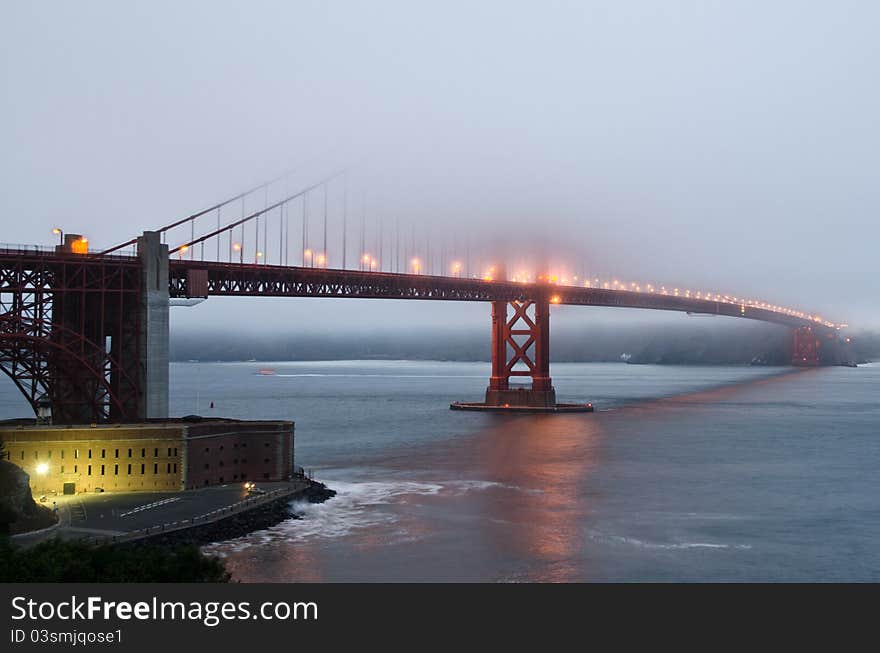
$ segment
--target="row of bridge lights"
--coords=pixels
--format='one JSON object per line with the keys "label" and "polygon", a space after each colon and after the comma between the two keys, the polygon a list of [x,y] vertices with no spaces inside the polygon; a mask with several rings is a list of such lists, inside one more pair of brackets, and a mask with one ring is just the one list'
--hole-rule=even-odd
{"label": "row of bridge lights", "polygon": [[[747,307],[771,311],[813,321],[831,328],[845,328],[847,324],[836,324],[823,318],[789,308],[752,299],[744,299],[724,294],[708,291],[704,292],[674,287],[670,289],[662,285],[658,287],[650,283],[622,282],[617,279],[602,282],[599,277],[583,280],[583,287],[609,290],[653,294],[734,304],[740,304],[742,314]],[[303,264],[308,267],[317,267],[324,268],[328,265],[326,253],[304,249],[303,254]],[[581,285],[577,275],[569,277],[553,274],[546,274],[536,276],[535,281],[561,285]],[[378,272],[379,261],[372,255],[364,253],[360,259],[361,271]],[[530,283],[534,280],[528,272],[521,271],[514,274],[510,280],[516,283]],[[488,267],[483,275],[473,275],[473,279],[481,279],[488,282],[496,280],[496,267]],[[408,264],[412,274],[421,274],[423,270],[421,258],[413,257]],[[453,261],[450,265],[450,271],[453,277],[461,278],[463,267],[461,261]],[[75,252],[88,247],[88,238],[82,237],[73,246]],[[244,249],[241,243],[234,243],[232,247],[239,255],[239,263],[243,265]],[[64,246],[64,231],[56,227],[51,232],[59,237],[59,245]],[[182,245],[178,251],[178,256],[181,260],[189,249],[189,245]],[[263,251],[257,250],[254,254],[254,264],[259,263],[263,257]],[[561,299],[558,295],[553,295],[550,303],[560,303]]]}

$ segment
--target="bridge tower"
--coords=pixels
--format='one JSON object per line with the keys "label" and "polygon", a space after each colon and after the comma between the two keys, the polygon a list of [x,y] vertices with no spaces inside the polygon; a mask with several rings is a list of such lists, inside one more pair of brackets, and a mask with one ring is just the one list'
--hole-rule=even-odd
{"label": "bridge tower", "polygon": [[[512,300],[496,300],[492,302],[492,332],[491,373],[484,403],[471,403],[455,402],[450,407],[457,410],[470,410],[536,412],[589,412],[593,410],[592,404],[558,404],[550,373],[549,343],[550,339],[550,303],[546,295],[540,294],[530,300],[523,297]],[[511,384],[511,378],[530,377],[531,383],[529,387]],[[512,314],[508,319],[508,307],[512,308]]]}
{"label": "bridge tower", "polygon": [[821,363],[819,356],[821,344],[819,338],[811,326],[803,326],[793,330],[792,364],[796,366],[817,366]]}
{"label": "bridge tower", "polygon": [[[544,296],[535,300],[492,301],[492,372],[487,390],[485,403],[490,406],[515,406],[549,408],[556,405],[556,397],[549,371],[549,302]],[[512,377],[531,377],[531,387],[511,387],[510,381]],[[508,321],[508,305],[512,308],[513,314]]]}

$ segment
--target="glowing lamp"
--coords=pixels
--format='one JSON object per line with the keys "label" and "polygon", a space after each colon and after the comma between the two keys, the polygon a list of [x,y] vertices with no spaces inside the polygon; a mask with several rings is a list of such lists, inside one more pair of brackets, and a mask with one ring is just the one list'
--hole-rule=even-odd
{"label": "glowing lamp", "polygon": [[49,465],[46,463],[39,463],[36,467],[36,471],[38,475],[44,475],[48,474],[49,469]]}

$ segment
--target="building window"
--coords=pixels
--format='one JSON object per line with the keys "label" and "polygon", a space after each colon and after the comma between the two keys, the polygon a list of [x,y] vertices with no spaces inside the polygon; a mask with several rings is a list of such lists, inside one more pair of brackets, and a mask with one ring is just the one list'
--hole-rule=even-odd
{"label": "building window", "polygon": [[118,475],[119,464],[114,464],[114,475]]}
{"label": "building window", "polygon": [[247,475],[246,473],[242,473],[241,475],[241,479],[243,480],[246,479]]}
{"label": "building window", "polygon": [[219,478],[219,482],[220,484],[224,483],[224,477],[222,476],[220,477]]}
{"label": "building window", "polygon": [[209,469],[209,464],[207,463],[204,464],[204,469]]}
{"label": "building window", "polygon": [[74,473],[77,473],[78,471],[78,465],[74,465]]}
{"label": "building window", "polygon": [[176,446],[173,450],[173,454],[176,458],[178,451],[177,453],[177,449]]}
{"label": "building window", "polygon": [[103,449],[101,451],[101,457],[103,460],[106,456],[106,451],[107,450]]}
{"label": "building window", "polygon": [[117,447],[115,450],[115,456],[113,457],[118,458],[119,456],[119,450]]}
{"label": "building window", "polygon": [[64,474],[64,465],[61,465],[60,468],[60,473]]}
{"label": "building window", "polygon": [[34,452],[34,458],[35,460],[38,459],[38,452],[36,449]]}
{"label": "building window", "polygon": [[171,449],[170,446],[167,450],[167,457],[171,457]]}
{"label": "building window", "polygon": [[21,460],[24,460],[25,454],[23,449],[21,452]]}
{"label": "building window", "polygon": [[141,464],[140,468],[141,466],[140,472],[142,475],[145,474],[145,465],[143,464]]}
{"label": "building window", "polygon": [[129,463],[127,467],[127,472],[130,476],[132,468],[132,467],[133,466]]}
{"label": "building window", "polygon": [[52,451],[50,450],[48,450],[47,453],[47,459],[50,459]]}
{"label": "building window", "polygon": [[270,478],[269,477],[269,473],[267,472],[263,474],[263,478],[266,479]]}
{"label": "building window", "polygon": [[264,463],[269,463],[270,461],[270,459],[269,458],[265,458],[264,461]]}
{"label": "building window", "polygon": [[88,449],[88,458],[91,459],[92,457],[92,450],[90,449]]}
{"label": "building window", "polygon": [[233,474],[233,480],[235,480],[239,477],[238,476],[237,474]]}
{"label": "building window", "polygon": [[90,476],[91,476],[92,468],[92,466],[90,465],[88,465],[87,475]]}
{"label": "building window", "polygon": [[154,448],[154,457],[158,457],[158,448]]}
{"label": "building window", "polygon": [[174,463],[173,466],[173,472],[176,473],[177,473],[177,463]]}
{"label": "building window", "polygon": [[224,466],[224,462],[222,460],[219,462],[219,466],[222,467]]}
{"label": "building window", "polygon": [[105,473],[105,467],[102,463],[101,468],[101,475],[103,476]]}
{"label": "building window", "polygon": [[60,451],[61,459],[64,459],[65,455],[64,457],[64,449],[63,449]]}
{"label": "building window", "polygon": [[141,451],[141,455],[143,459],[145,456],[145,448],[142,448]]}
{"label": "building window", "polygon": [[152,473],[157,474],[158,472],[158,464],[156,463],[154,463],[154,472]]}
{"label": "building window", "polygon": [[131,458],[132,456],[132,450],[130,447],[128,450],[128,458]]}
{"label": "building window", "polygon": [[167,463],[166,472],[167,473],[171,473],[171,463]]}
{"label": "building window", "polygon": [[265,442],[264,445],[264,447],[269,447],[270,445],[270,443],[269,442]]}
{"label": "building window", "polygon": [[224,446],[222,445],[220,445],[219,450],[222,451],[224,450]]}
{"label": "building window", "polygon": [[209,449],[207,446],[204,451],[206,452],[204,453],[209,453]]}

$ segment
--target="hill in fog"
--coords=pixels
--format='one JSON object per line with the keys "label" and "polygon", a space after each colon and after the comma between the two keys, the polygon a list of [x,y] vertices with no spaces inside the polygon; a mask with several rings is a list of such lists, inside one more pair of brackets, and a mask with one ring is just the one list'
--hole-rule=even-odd
{"label": "hill in fog", "polygon": [[[172,360],[236,361],[253,359],[262,360],[418,359],[426,360],[487,361],[490,355],[490,335],[488,330],[465,329],[410,330],[396,329],[363,333],[298,333],[294,330],[286,333],[236,333],[224,332],[202,333],[172,333],[171,350]],[[568,325],[554,328],[551,341],[551,358],[557,362],[601,362],[620,361],[624,355],[631,357],[631,362],[669,364],[746,364],[758,359],[768,364],[786,364],[789,359],[790,338],[788,330],[777,326],[755,323],[735,324],[709,319],[682,326],[654,328],[644,325],[601,325],[575,328]],[[880,357],[880,335],[863,334],[856,338],[856,356],[862,360]]]}

